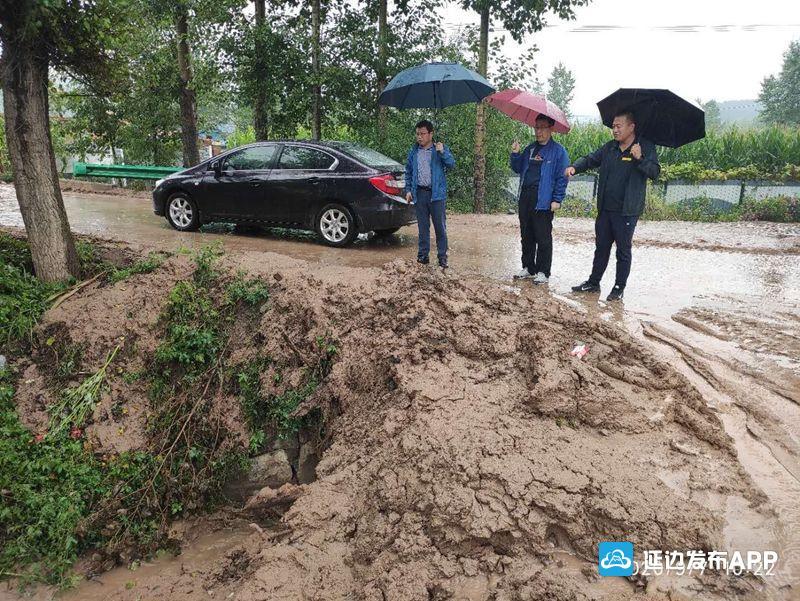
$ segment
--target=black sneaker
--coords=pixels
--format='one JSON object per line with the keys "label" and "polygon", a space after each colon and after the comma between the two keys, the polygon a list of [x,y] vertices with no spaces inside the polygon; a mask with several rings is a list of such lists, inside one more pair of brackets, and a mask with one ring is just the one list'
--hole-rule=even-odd
{"label": "black sneaker", "polygon": [[588,280],[578,285],[572,287],[572,292],[599,292],[601,287],[597,284],[594,284]]}
{"label": "black sneaker", "polygon": [[612,290],[607,297],[606,301],[611,301],[622,300],[624,292],[624,288],[617,285],[615,285]]}
{"label": "black sneaker", "polygon": [[438,260],[439,266],[443,269],[447,269],[448,267],[448,263],[446,258],[444,258]]}
{"label": "black sneaker", "polygon": [[417,262],[424,265],[428,265],[429,263],[429,258],[427,257],[418,257],[417,260]]}

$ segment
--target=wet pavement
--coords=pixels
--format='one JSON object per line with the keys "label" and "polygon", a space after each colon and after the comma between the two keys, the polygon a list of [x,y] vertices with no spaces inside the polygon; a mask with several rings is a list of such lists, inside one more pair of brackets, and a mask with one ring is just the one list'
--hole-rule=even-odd
{"label": "wet pavement", "polygon": [[[624,303],[605,303],[604,299],[613,282],[614,256],[604,279],[602,295],[573,295],[569,287],[586,279],[591,267],[594,244],[593,221],[586,219],[556,218],[554,225],[554,256],[550,292],[578,309],[621,324],[677,368],[699,388],[735,440],[741,464],[774,505],[778,519],[767,523],[752,511],[721,500],[720,510],[727,515],[726,544],[729,548],[779,551],[779,573],[768,584],[776,599],[790,598],[800,590],[800,224],[641,222],[634,237],[633,264]],[[229,251],[273,252],[328,266],[378,267],[397,258],[412,259],[416,254],[416,226],[405,227],[387,240],[361,236],[351,248],[337,249],[322,245],[309,233],[259,229],[247,231],[217,224],[195,233],[179,233],[170,228],[164,218],[154,216],[149,198],[65,193],[65,203],[73,231],[119,241],[146,249],[196,248],[219,241]],[[501,281],[523,294],[543,294],[543,288],[528,281],[514,282],[510,276],[519,269],[519,234],[515,215],[448,215],[451,276],[472,275]],[[0,226],[23,226],[12,187],[0,184]]]}

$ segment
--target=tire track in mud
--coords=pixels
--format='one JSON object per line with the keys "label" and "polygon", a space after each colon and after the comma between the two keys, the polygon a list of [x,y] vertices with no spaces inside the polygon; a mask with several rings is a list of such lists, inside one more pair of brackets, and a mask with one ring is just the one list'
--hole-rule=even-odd
{"label": "tire track in mud", "polygon": [[[728,433],[735,442],[739,459],[756,482],[767,495],[779,519],[764,535],[778,545],[781,558],[780,574],[767,582],[776,598],[784,598],[779,596],[800,585],[800,517],[800,446],[797,439],[797,428],[791,425],[800,423],[800,411],[792,395],[782,394],[783,389],[776,390],[756,372],[739,361],[730,361],[720,355],[712,356],[671,330],[653,323],[643,323],[643,334],[658,344],[664,345],[679,355],[696,384],[703,390],[703,383],[711,389],[703,392],[706,397],[715,399],[717,409]],[[687,327],[697,332],[718,337],[714,331],[706,332],[690,323]],[[738,515],[728,519],[739,519]]]}

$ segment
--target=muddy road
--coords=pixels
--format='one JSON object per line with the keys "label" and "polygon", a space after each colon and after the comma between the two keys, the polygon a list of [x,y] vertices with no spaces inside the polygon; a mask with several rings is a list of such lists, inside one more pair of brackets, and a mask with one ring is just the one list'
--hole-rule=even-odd
{"label": "muddy road", "polygon": [[[680,222],[643,222],[636,228],[633,266],[624,306],[628,313],[666,318],[704,298],[717,298],[720,303],[762,305],[766,298],[788,303],[793,309],[800,300],[800,225],[750,222],[715,224]],[[350,249],[334,249],[318,243],[310,233],[271,229],[239,230],[225,224],[208,226],[200,233],[180,233],[170,228],[165,219],[154,215],[149,197],[142,192],[136,197],[65,192],[65,203],[73,231],[120,241],[148,249],[196,248],[219,240],[230,251],[272,252],[324,265],[360,267],[378,267],[398,258],[414,258],[417,244],[416,226],[408,226],[389,239],[368,239],[362,235]],[[455,274],[476,275],[509,282],[520,266],[518,222],[515,215],[448,215],[451,265]],[[586,279],[591,268],[593,245],[593,222],[588,219],[559,218],[554,225],[554,257],[550,289],[557,294],[566,294],[571,286]],[[0,226],[24,226],[17,206],[13,186],[0,183]],[[605,294],[611,288],[613,273],[613,256],[603,283]]]}
{"label": "muddy road", "polygon": [[[406,266],[391,262],[415,256],[416,229],[409,226],[387,240],[361,238],[348,250],[325,247],[306,234],[271,230],[240,232],[221,224],[201,233],[179,234],[152,213],[149,198],[68,193],[64,196],[73,230],[149,249],[196,248],[218,240],[246,269],[297,273],[296,301],[316,290],[304,277],[320,280],[332,299],[364,309],[379,323],[383,314],[368,301],[355,301],[349,289],[374,286],[378,302],[394,287],[401,290],[410,277],[427,300],[445,303],[442,323],[463,318],[470,329],[486,322],[488,338],[478,329],[463,344],[474,345],[447,361],[446,372],[427,372],[426,357],[413,348],[382,346],[375,360],[397,355],[412,362],[408,372],[395,378],[399,393],[408,394],[411,405],[371,415],[355,412],[342,427],[336,454],[324,459],[315,493],[302,498],[287,517],[300,536],[247,555],[260,567],[245,586],[217,586],[218,598],[276,598],[280,583],[287,597],[307,579],[293,582],[292,571],[301,565],[298,574],[341,573],[339,552],[362,562],[354,575],[378,598],[405,598],[398,589],[434,572],[462,574],[452,588],[427,594],[482,600],[499,587],[479,560],[453,565],[435,550],[447,548],[452,555],[478,557],[477,544],[485,537],[510,576],[519,580],[513,595],[526,595],[527,567],[507,559],[517,540],[552,541],[565,582],[540,581],[536,594],[568,589],[589,598],[616,599],[635,591],[613,578],[572,588],[569,575],[582,580],[595,525],[583,524],[581,510],[558,498],[557,488],[574,495],[576,482],[586,478],[610,500],[623,493],[601,464],[590,475],[575,466],[591,461],[586,449],[603,452],[617,445],[648,474],[624,469],[618,475],[632,486],[646,485],[669,500],[670,509],[655,521],[675,533],[674,544],[708,543],[732,550],[775,550],[780,556],[778,570],[766,582],[762,598],[782,601],[800,598],[800,225],[749,223],[718,224],[642,222],[635,235],[633,267],[624,304],[606,304],[603,296],[575,296],[568,289],[588,276],[593,252],[593,222],[566,218],[555,220],[553,276],[548,289],[510,279],[520,265],[516,215],[449,215],[452,269],[443,277],[434,267],[409,277]],[[649,440],[638,428],[637,413],[650,411],[650,400],[626,409],[622,397],[603,396],[631,415],[609,415],[603,407],[587,408],[582,422],[587,429],[608,422],[610,431],[579,444],[551,431],[552,420],[526,422],[503,394],[527,395],[519,380],[519,349],[507,348],[500,340],[513,334],[528,310],[547,322],[562,323],[558,306],[566,304],[589,322],[607,324],[611,365],[598,365],[610,379],[596,390],[612,390],[628,343],[611,335],[620,326],[659,361],[685,377],[701,395],[700,416],[708,409],[730,438],[737,464],[728,461],[726,443],[704,438],[713,425],[695,425],[690,444],[675,436]],[[466,486],[448,479],[439,490],[417,489],[420,497],[431,501],[430,517],[440,525],[442,540],[424,543],[400,510],[415,513],[398,494],[398,481],[415,482],[418,475],[390,469],[398,453],[435,478],[475,464],[493,481],[503,483],[505,497],[486,493],[486,514],[474,515],[462,503]],[[241,524],[186,548],[180,559],[157,560],[147,569],[164,584],[174,569],[199,598],[214,597],[212,584],[198,585],[186,573],[218,571],[230,563],[230,541],[252,530]],[[122,567],[81,586],[70,598],[144,598],[159,591]],[[538,489],[544,516],[562,521],[566,530],[526,531],[516,524],[516,505],[532,489]],[[507,467],[470,452],[492,447],[527,470],[558,471],[546,463],[573,465],[572,476],[518,483]],[[545,388],[547,394],[533,399],[538,417],[554,418],[566,409],[546,395],[566,394],[567,382],[536,376],[529,389]],[[567,320],[546,339],[523,339],[522,349],[534,356],[570,339],[580,320]],[[22,226],[12,186],[0,186],[0,226]],[[682,506],[712,512],[719,528],[703,539],[683,528],[705,522],[702,513],[681,517]],[[389,531],[406,535],[372,565],[361,557]],[[630,499],[624,503],[629,518],[646,531],[648,503]],[[345,506],[361,519],[355,543],[347,518],[326,513],[327,502]],[[464,465],[448,465],[446,449],[430,445],[424,434],[461,448]],[[319,598],[340,598],[354,583],[333,578]],[[434,395],[437,378],[465,388],[462,395],[451,398]],[[364,504],[374,497],[398,511],[373,515]],[[644,379],[666,377],[646,361],[640,368]],[[379,436],[406,432],[395,447]],[[401,315],[431,306],[417,299]],[[719,583],[721,598],[735,598],[733,589]],[[488,357],[501,371],[477,368]],[[673,591],[665,578],[652,594]],[[342,390],[360,391],[342,374]],[[362,461],[367,448],[378,449],[369,464]],[[471,294],[486,294],[490,296],[471,306]],[[537,440],[525,440],[525,429],[534,427]],[[608,272],[602,286],[607,294],[613,275]],[[457,510],[475,521],[459,524]],[[655,402],[651,389],[640,381],[646,397]],[[487,426],[475,435],[469,421]],[[657,391],[676,386],[668,377]],[[377,439],[360,440],[366,428]],[[739,465],[749,484],[736,475]],[[761,492],[770,510],[757,501]],[[704,476],[714,485],[699,485]],[[391,568],[403,556],[402,567]]]}

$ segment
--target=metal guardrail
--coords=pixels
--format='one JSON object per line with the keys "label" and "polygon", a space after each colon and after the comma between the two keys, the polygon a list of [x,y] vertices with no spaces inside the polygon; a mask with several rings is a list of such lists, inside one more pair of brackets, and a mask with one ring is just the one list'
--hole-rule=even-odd
{"label": "metal guardrail", "polygon": [[111,178],[115,177],[133,179],[144,179],[157,180],[183,169],[182,167],[162,166],[128,165],[114,165],[82,163],[78,162],[73,165],[73,175],[78,176],[101,177]]}

